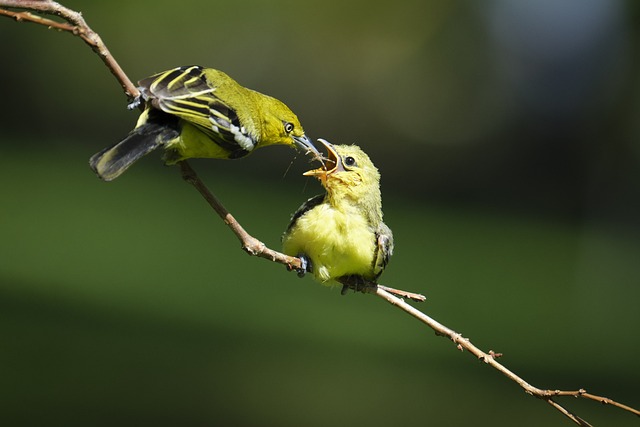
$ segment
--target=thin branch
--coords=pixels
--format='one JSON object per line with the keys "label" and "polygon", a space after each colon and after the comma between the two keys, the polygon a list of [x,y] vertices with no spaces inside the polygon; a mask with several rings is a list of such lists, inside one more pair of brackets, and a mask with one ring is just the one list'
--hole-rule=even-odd
{"label": "thin branch", "polygon": [[56,2],[48,0],[0,0],[0,7],[18,8],[60,17],[67,23],[55,21],[25,12],[15,12],[0,8],[0,14],[12,18],[17,21],[30,22],[70,33],[81,38],[101,59],[120,84],[125,93],[130,99],[138,96],[139,92],[109,51],[99,35],[88,26],[80,13],[67,8]]}
{"label": "thin branch", "polygon": [[[492,351],[486,352],[482,351],[459,333],[443,325],[407,303],[403,299],[393,295],[393,293],[402,297],[424,299],[421,295],[400,291],[371,282],[359,283],[344,282],[345,286],[360,292],[373,293],[419,320],[435,331],[437,335],[449,338],[460,351],[466,350],[480,360],[484,362],[517,384],[528,394],[545,401],[576,424],[582,426],[591,425],[556,402],[553,398],[567,396],[584,398],[622,409],[640,417],[640,411],[607,398],[590,394],[582,389],[574,391],[545,390],[534,387],[496,360],[501,355]],[[29,22],[68,32],[81,38],[98,54],[108,68],[120,83],[128,97],[133,98],[138,95],[138,91],[117,63],[97,34],[88,27],[81,14],[66,8],[55,2],[48,0],[0,0],[0,7],[5,7],[54,15],[62,18],[65,22],[56,21],[29,13],[0,9],[0,15],[12,18],[19,22]],[[204,184],[185,160],[180,163],[182,177],[193,185],[240,240],[243,250],[249,254],[286,265],[290,269],[298,269],[302,266],[300,260],[270,249],[263,243],[250,235],[246,231]]]}
{"label": "thin branch", "polygon": [[545,399],[549,404],[571,420],[576,424],[585,427],[593,427],[592,425],[581,418],[572,413],[565,408],[558,404],[557,402],[550,398]]}
{"label": "thin branch", "polygon": [[232,215],[213,194],[199,178],[195,172],[187,162],[184,160],[179,162],[183,179],[194,186],[201,195],[222,219],[237,237],[240,240],[242,249],[250,255],[266,259],[286,265],[288,269],[292,270],[301,268],[302,264],[299,258],[286,255],[270,249],[262,242],[250,235],[238,222]]}
{"label": "thin branch", "polygon": [[[403,300],[402,297],[423,301],[424,296],[390,288],[371,282],[357,283],[344,281],[343,284],[347,287],[363,293],[373,293],[421,321],[435,331],[437,335],[449,338],[457,347],[461,351],[466,350],[480,360],[489,365],[517,384],[528,394],[545,401],[579,426],[589,427],[591,424],[571,412],[555,401],[552,397],[563,396],[580,397],[611,405],[640,416],[640,411],[607,398],[589,394],[582,389],[576,391],[544,390],[533,386],[496,360],[501,355],[492,351],[484,352],[459,333],[443,325]],[[300,260],[295,257],[291,257],[268,248],[261,242],[250,235],[224,207],[199,178],[186,161],[181,161],[180,165],[183,178],[195,187],[202,196],[223,220],[240,240],[243,250],[252,256],[256,256],[286,265],[290,269],[300,268]]]}
{"label": "thin branch", "polygon": [[492,351],[488,353],[482,351],[459,333],[443,325],[407,303],[403,300],[394,296],[382,289],[377,289],[376,294],[391,304],[401,309],[421,321],[434,330],[437,335],[449,338],[457,347],[460,351],[466,350],[480,360],[491,366],[511,380],[515,382],[528,394],[546,401],[564,415],[580,426],[591,426],[587,422],[569,411],[565,408],[553,400],[552,397],[557,395],[580,396],[574,392],[569,392],[545,390],[540,389],[533,386],[498,362],[496,359],[498,355]]}

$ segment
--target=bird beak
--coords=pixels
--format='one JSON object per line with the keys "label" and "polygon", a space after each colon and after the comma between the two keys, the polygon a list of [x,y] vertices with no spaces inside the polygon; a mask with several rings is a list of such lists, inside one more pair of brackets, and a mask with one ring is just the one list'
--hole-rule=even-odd
{"label": "bird beak", "polygon": [[311,140],[305,135],[300,136],[291,136],[299,148],[303,150],[305,154],[313,154],[314,160],[317,159],[321,161],[322,157],[321,153],[318,150],[313,144]]}
{"label": "bird beak", "polygon": [[[327,141],[323,139],[317,139],[324,145],[327,150],[327,157],[324,158],[325,162],[323,163],[323,167],[305,172],[302,174],[305,176],[314,176],[324,182],[328,175],[345,170],[343,166],[340,158],[332,144]],[[328,169],[329,166],[332,169]]]}

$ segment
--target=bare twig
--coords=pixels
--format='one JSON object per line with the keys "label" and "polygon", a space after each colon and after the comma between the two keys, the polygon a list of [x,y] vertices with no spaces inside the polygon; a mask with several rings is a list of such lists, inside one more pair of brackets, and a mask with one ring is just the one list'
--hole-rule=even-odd
{"label": "bare twig", "polygon": [[[480,360],[492,367],[517,384],[528,394],[545,401],[576,424],[582,426],[591,425],[556,402],[553,398],[567,396],[584,398],[622,409],[640,417],[640,411],[607,398],[590,394],[582,389],[574,391],[545,390],[534,387],[496,360],[501,355],[492,351],[485,353],[460,334],[445,326],[413,307],[397,296],[419,300],[424,300],[423,296],[382,286],[375,283],[354,283],[344,282],[346,287],[362,292],[373,293],[416,318],[435,331],[437,335],[449,338],[460,351],[466,350]],[[0,7],[25,10],[20,12],[0,8],[0,14],[23,22],[30,22],[71,33],[83,39],[100,57],[119,82],[128,97],[132,98],[138,95],[138,91],[117,63],[97,34],[90,29],[80,14],[49,0],[0,0]],[[186,161],[181,161],[180,166],[183,178],[194,186],[216,212],[231,229],[240,241],[244,251],[251,255],[260,257],[286,265],[290,269],[297,269],[301,267],[300,260],[270,249],[263,243],[250,235],[246,231],[207,188]],[[31,14],[29,11],[58,16],[66,22],[61,22]]]}
{"label": "bare twig", "polygon": [[443,325],[399,298],[378,287],[376,294],[391,304],[401,309],[424,323],[434,330],[437,335],[449,338],[457,347],[461,351],[466,350],[480,360],[489,365],[517,384],[528,394],[545,401],[580,426],[589,426],[591,425],[556,402],[553,398],[563,396],[580,397],[612,405],[640,416],[640,411],[607,398],[591,395],[582,389],[575,391],[547,390],[540,389],[531,385],[496,360],[498,355],[492,351],[488,353],[482,351],[459,333]]}
{"label": "bare twig", "polygon": [[[480,360],[489,365],[517,384],[528,394],[545,401],[576,424],[585,427],[591,427],[589,423],[557,403],[553,398],[567,396],[583,398],[614,406],[640,416],[640,411],[607,398],[590,394],[583,389],[573,391],[551,390],[540,389],[531,385],[523,379],[496,360],[502,354],[491,351],[487,353],[477,347],[459,333],[443,325],[401,299],[408,298],[417,301],[424,301],[424,296],[383,286],[372,282],[357,283],[345,281],[343,285],[356,291],[367,293],[373,293],[421,321],[434,330],[437,335],[449,338],[457,347],[461,351],[466,350]],[[183,179],[192,184],[240,240],[243,250],[252,256],[256,256],[286,265],[289,270],[301,268],[300,258],[291,257],[268,248],[265,244],[249,234],[209,190],[186,161],[180,163]]]}
{"label": "bare twig", "polygon": [[196,189],[223,220],[238,238],[241,243],[242,249],[250,255],[263,258],[286,265],[289,270],[301,268],[301,262],[299,258],[290,256],[271,250],[262,242],[250,235],[238,222],[222,204],[209,190],[203,182],[199,178],[195,172],[185,160],[179,162],[183,179],[193,185]]}
{"label": "bare twig", "polygon": [[0,7],[16,8],[61,17],[65,22],[60,22],[34,15],[28,12],[16,12],[0,8],[0,14],[12,18],[17,21],[30,22],[70,33],[81,38],[101,59],[118,81],[129,98],[135,98],[139,93],[136,87],[131,81],[111,54],[102,40],[86,23],[81,13],[69,9],[56,2],[48,0],[0,0]]}

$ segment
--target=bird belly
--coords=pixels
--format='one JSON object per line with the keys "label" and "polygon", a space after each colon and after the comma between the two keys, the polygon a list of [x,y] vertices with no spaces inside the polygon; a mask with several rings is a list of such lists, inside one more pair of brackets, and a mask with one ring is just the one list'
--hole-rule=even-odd
{"label": "bird belly", "polygon": [[314,275],[320,282],[327,282],[346,275],[358,275],[368,278],[373,278],[373,257],[375,250],[375,237],[365,218],[361,215],[343,212],[334,208],[327,204],[322,204],[312,209],[299,218],[294,229],[289,234],[284,243],[284,252],[293,255],[305,254],[311,261]]}
{"label": "bird belly", "polygon": [[179,137],[169,142],[166,147],[168,154],[167,158],[165,159],[167,164],[174,164],[179,161],[191,158],[218,158],[225,159],[229,158],[230,152],[219,145],[206,134],[201,131],[196,127],[187,122],[183,121],[181,124],[181,131]]}

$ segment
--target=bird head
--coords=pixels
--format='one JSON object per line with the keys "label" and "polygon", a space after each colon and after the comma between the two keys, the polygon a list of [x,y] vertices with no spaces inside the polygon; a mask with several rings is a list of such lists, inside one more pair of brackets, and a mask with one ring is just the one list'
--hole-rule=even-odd
{"label": "bird head", "polygon": [[340,200],[345,198],[357,204],[374,206],[380,204],[380,174],[366,153],[359,147],[355,145],[334,145],[323,139],[318,139],[326,147],[328,154],[325,160],[323,167],[305,172],[304,176],[314,176],[319,179],[327,191],[330,199]]}
{"label": "bird head", "polygon": [[310,139],[306,136],[303,128],[297,116],[282,102],[274,98],[265,95],[261,95],[263,119],[261,141],[261,145],[270,145],[275,144],[288,145],[301,150],[306,154],[312,155],[314,160],[322,160],[321,154]]}

